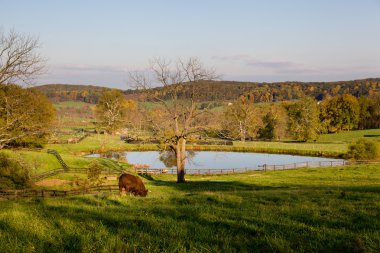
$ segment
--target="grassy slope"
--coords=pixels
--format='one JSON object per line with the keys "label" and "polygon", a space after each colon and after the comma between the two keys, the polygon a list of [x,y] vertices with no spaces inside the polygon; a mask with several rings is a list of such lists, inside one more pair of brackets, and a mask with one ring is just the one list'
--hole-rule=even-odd
{"label": "grassy slope", "polygon": [[148,252],[260,252],[264,251],[303,252],[380,252],[380,222],[379,218],[380,202],[380,165],[269,172],[258,172],[247,174],[220,176],[188,177],[190,182],[186,184],[174,184],[175,177],[168,175],[155,176],[153,180],[143,179],[147,186],[152,192],[145,198],[109,196],[89,196],[63,199],[27,200],[14,202],[2,201],[0,207],[0,251],[8,252],[27,251],[68,251],[87,252],[94,251],[123,252],[127,251]]}
{"label": "grassy slope", "polygon": [[[16,152],[8,150],[3,150],[0,152],[4,152],[8,154],[12,157],[28,165],[29,168],[31,168],[31,175],[38,174],[55,169],[62,168],[58,161],[53,155],[49,154],[44,151],[32,151],[20,150]],[[71,168],[88,168],[93,161],[98,161],[101,165],[104,170],[110,170],[121,167],[126,168],[131,167],[125,163],[103,158],[90,158],[80,157],[69,154],[61,154],[61,156],[67,165]]]}

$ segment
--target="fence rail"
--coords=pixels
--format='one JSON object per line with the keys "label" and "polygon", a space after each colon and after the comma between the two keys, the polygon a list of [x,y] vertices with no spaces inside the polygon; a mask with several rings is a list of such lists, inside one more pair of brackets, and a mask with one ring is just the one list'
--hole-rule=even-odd
{"label": "fence rail", "polygon": [[260,166],[261,170],[285,170],[289,169],[306,168],[312,168],[325,167],[344,166],[346,165],[346,161],[342,160],[343,161],[325,161],[307,162],[295,163],[280,165],[269,165],[265,164]]}
{"label": "fence rail", "polygon": [[55,170],[44,172],[40,174],[35,175],[30,178],[34,181],[36,181],[41,180],[48,177],[59,174],[60,173],[67,172],[63,169],[55,169]]}
{"label": "fence rail", "polygon": [[118,191],[118,185],[103,185],[99,186],[87,187],[79,189],[66,191],[64,190],[58,190],[36,189],[10,190],[0,189],[0,198],[10,199],[33,198],[44,198],[65,197],[70,196],[90,194],[109,193],[114,193]]}
{"label": "fence rail", "polygon": [[[192,175],[215,174],[224,174],[241,173],[245,173],[249,171],[260,171],[279,170],[283,170],[303,168],[331,167],[338,166],[343,166],[353,164],[343,160],[341,161],[327,161],[307,162],[295,163],[280,165],[270,165],[266,164],[260,165],[255,168],[239,168],[217,169],[208,168],[202,169],[187,169],[186,174]],[[139,174],[176,174],[176,169],[169,169],[163,168],[165,169],[151,168],[136,168],[135,172]]]}

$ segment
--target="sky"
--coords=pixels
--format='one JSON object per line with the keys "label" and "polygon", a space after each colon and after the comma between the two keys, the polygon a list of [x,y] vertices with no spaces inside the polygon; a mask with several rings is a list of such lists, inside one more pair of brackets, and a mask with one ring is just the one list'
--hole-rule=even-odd
{"label": "sky", "polygon": [[38,84],[58,83],[73,84],[87,84],[128,89],[128,72],[146,70],[152,58],[161,57],[171,60],[181,58],[198,57],[206,67],[214,68],[223,80],[266,82],[293,81],[333,81],[380,77],[380,0],[195,0],[103,0],[67,0],[63,1],[33,0],[0,0],[0,28],[4,33],[12,29],[19,33],[32,35],[38,38],[41,45],[39,49],[40,54],[47,59],[45,74],[38,79]]}

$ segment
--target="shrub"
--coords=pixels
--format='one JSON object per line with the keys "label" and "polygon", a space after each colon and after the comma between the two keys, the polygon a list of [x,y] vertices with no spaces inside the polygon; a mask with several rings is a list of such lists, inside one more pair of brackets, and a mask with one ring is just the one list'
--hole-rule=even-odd
{"label": "shrub", "polygon": [[97,186],[102,184],[103,183],[103,179],[101,177],[102,168],[99,162],[95,161],[93,162],[92,162],[88,170],[88,176],[89,184],[92,186]]}
{"label": "shrub", "polygon": [[376,158],[377,152],[377,148],[376,144],[372,141],[364,139],[360,139],[356,141],[349,145],[348,150],[346,157],[349,159],[362,160],[370,160]]}
{"label": "shrub", "polygon": [[8,155],[4,153],[0,153],[0,188],[24,188],[28,186],[29,186],[29,169],[21,164],[20,162],[14,159],[13,159]]}

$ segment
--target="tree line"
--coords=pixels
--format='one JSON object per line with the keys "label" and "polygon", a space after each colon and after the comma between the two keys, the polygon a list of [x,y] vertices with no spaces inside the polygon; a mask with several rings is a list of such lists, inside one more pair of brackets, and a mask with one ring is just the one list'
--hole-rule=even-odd
{"label": "tree line", "polygon": [[93,104],[97,104],[101,95],[104,90],[111,90],[108,88],[89,85],[80,85],[58,84],[49,84],[43,85],[31,88],[37,90],[46,96],[54,103],[69,101],[77,101],[89,103]]}
{"label": "tree line", "polygon": [[365,129],[378,128],[380,124],[380,93],[376,93],[371,96],[365,96],[357,98],[349,94],[338,95],[326,99],[322,101],[317,101],[314,97],[304,96],[296,101],[267,104],[255,104],[253,99],[248,97],[242,96],[237,100],[227,106],[223,113],[219,113],[222,119],[219,131],[213,131],[223,138],[239,139],[242,141],[249,139],[276,140],[290,138],[299,141],[303,141],[316,140],[320,134],[361,129]]}
{"label": "tree line", "polygon": [[[233,101],[242,96],[252,97],[256,103],[288,101],[300,99],[304,95],[310,96],[320,101],[337,95],[350,94],[356,97],[366,96],[370,96],[380,91],[380,78],[372,78],[372,79],[332,82],[287,82],[265,83],[203,80],[202,82],[192,83],[188,83],[178,94],[178,99],[191,99],[192,89],[202,89],[202,93],[198,95],[197,100],[205,102]],[[97,104],[100,96],[104,90],[109,88],[87,85],[50,84],[34,87],[32,88],[38,90],[49,98],[52,102],[79,101],[95,104]],[[127,99],[131,100],[144,101],[149,95],[146,90],[131,89],[123,91]],[[152,88],[157,96],[164,100],[170,99],[170,92],[166,91],[167,87],[160,87]]]}

